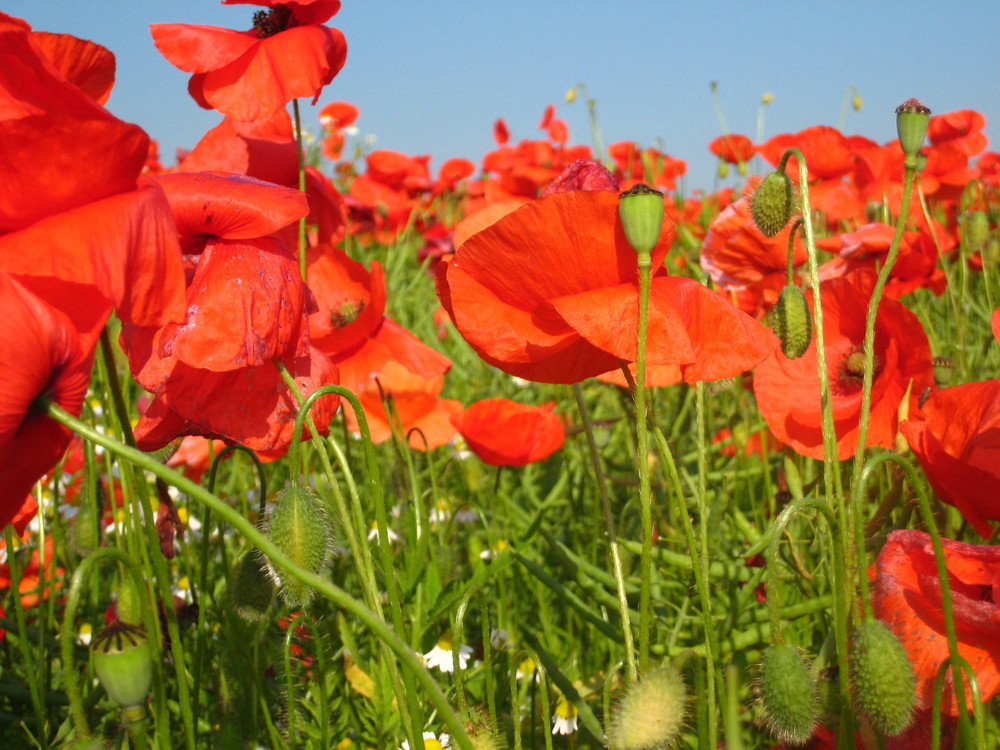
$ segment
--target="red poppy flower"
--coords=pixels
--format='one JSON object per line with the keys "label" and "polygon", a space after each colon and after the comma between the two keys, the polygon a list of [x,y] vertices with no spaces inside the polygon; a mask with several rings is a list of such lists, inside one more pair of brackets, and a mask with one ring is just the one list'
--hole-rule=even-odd
{"label": "red poppy flower", "polygon": [[[914,530],[898,530],[890,533],[875,565],[874,603],[876,616],[893,630],[904,646],[917,676],[917,690],[921,707],[930,708],[933,704],[933,684],[939,666],[949,658],[941,600],[941,587],[929,534]],[[988,702],[1000,689],[1000,547],[975,545],[942,539],[951,589],[959,653],[969,662],[976,676],[982,701]],[[956,717],[958,708],[953,691],[953,680],[949,670],[944,689],[943,712]],[[971,708],[971,697],[966,682],[966,700]]]}
{"label": "red poppy flower", "polygon": [[326,246],[311,248],[308,254],[308,275],[310,287],[316,298],[318,309],[309,316],[310,335],[314,345],[328,356],[340,369],[341,385],[355,392],[367,390],[375,377],[390,360],[394,360],[411,372],[426,378],[444,374],[452,365],[448,359],[384,316],[386,293],[384,276],[380,263],[373,261],[371,273],[360,263],[349,258],[343,250]]}
{"label": "red poppy flower", "polygon": [[31,36],[34,43],[67,79],[99,104],[103,105],[109,97],[115,80],[115,59],[113,54],[101,45],[66,34],[57,34],[45,32],[33,32]]}
{"label": "red poppy flower", "polygon": [[193,74],[188,87],[193,98],[202,106],[243,121],[269,118],[294,98],[312,97],[314,105],[324,86],[332,81],[345,63],[347,51],[346,39],[339,30],[321,25],[340,9],[340,0],[301,0],[287,3],[259,0],[249,3],[272,8],[255,14],[253,30],[242,32],[211,26],[184,24],[152,24],[150,28],[156,48],[176,67]]}
{"label": "red poppy flower", "polygon": [[[827,126],[814,126],[803,130],[796,134],[781,134],[773,137],[758,147],[757,151],[771,164],[777,166],[782,156],[788,148],[795,147],[801,151],[805,158],[810,179],[832,179],[842,177],[851,171],[854,166],[856,157],[847,139],[837,129]],[[788,161],[786,171],[793,180],[798,181],[798,160],[793,156]]]}
{"label": "red poppy flower", "polygon": [[[825,349],[839,459],[846,459],[856,452],[863,374],[863,345],[865,321],[870,295],[875,282],[875,272],[862,270],[822,283]],[[926,335],[917,317],[899,302],[884,297],[879,307],[875,331],[875,365],[867,446],[892,447],[897,429],[897,410],[912,381],[912,401],[933,383],[930,348]],[[754,389],[760,410],[775,436],[801,454],[815,458],[823,458],[820,391],[814,338],[805,354],[797,359],[789,360],[778,350],[760,364],[754,373]],[[811,294],[806,293],[812,311]]]}
{"label": "red poppy flower", "polygon": [[[450,418],[461,411],[461,403],[455,400],[438,398],[445,382],[443,375],[425,378],[411,372],[395,361],[390,361],[379,372],[375,382],[358,395],[366,417],[372,441],[377,444],[389,439],[392,432],[383,396],[390,398],[399,429],[413,450],[432,450],[449,442],[457,432]],[[348,429],[355,433],[359,432],[358,422],[349,402],[345,402],[345,419]]]}
{"label": "red poppy flower", "polygon": [[994,336],[998,343],[1000,343],[1000,308],[993,311],[991,318],[991,328]]}
{"label": "red poppy flower", "polygon": [[644,181],[668,193],[676,189],[676,178],[686,173],[686,164],[683,160],[672,157],[652,148],[641,150],[632,142],[623,141],[608,145],[608,154],[615,163],[615,176],[624,190],[639,182]]}
{"label": "red poppy flower", "polygon": [[318,119],[322,127],[329,132],[336,131],[350,126],[358,119],[359,111],[355,105],[348,102],[336,101],[323,106],[318,115]]}
{"label": "red poppy flower", "polygon": [[[294,403],[271,360],[279,357],[307,393],[324,384],[336,381],[335,369],[322,353],[308,346],[306,317],[311,298],[299,275],[297,261],[279,240],[270,235],[305,214],[306,200],[300,192],[243,176],[209,173],[179,174],[160,177],[176,214],[178,229],[190,261],[196,266],[187,291],[188,309],[183,325],[169,324],[160,328],[125,325],[121,339],[136,380],[157,396],[135,431],[142,447],[158,447],[178,435],[196,434],[241,442],[254,449],[271,450],[290,440]],[[325,425],[336,409],[336,397],[323,397],[315,421]]]}
{"label": "red poppy flower", "polygon": [[493,132],[493,136],[496,143],[500,145],[506,145],[509,141],[509,131],[503,118],[499,118],[494,122]]}
{"label": "red poppy flower", "polygon": [[986,148],[988,141],[986,136],[982,131],[986,124],[985,117],[975,110],[965,109],[931,116],[928,125],[928,139],[932,145],[937,146],[943,143],[950,143],[958,147],[961,152],[967,157],[974,156]]}
{"label": "red poppy flower", "polygon": [[747,163],[755,153],[755,148],[752,142],[747,136],[736,134],[726,134],[716,138],[709,143],[709,150],[720,159],[730,164]]}
{"label": "red poppy flower", "polygon": [[[26,23],[0,14],[0,111],[0,164],[5,178],[0,182],[0,268],[25,276],[58,277],[97,287],[115,306],[121,319],[148,325],[179,319],[183,308],[183,280],[172,219],[161,191],[139,176],[147,156],[148,138],[140,128],[118,121],[91,98],[59,74],[35,42]],[[71,300],[48,299],[63,310]]]}
{"label": "red poppy flower", "polygon": [[[519,208],[466,240],[447,265],[438,265],[438,294],[460,333],[485,361],[515,376],[542,382],[573,383],[617,368],[621,360],[635,361],[638,306],[636,255],[626,239],[618,215],[618,195],[607,191],[575,191],[552,194]],[[681,365],[688,380],[725,378],[752,367],[777,344],[771,333],[692,279],[656,275],[652,280],[648,337],[648,363]],[[652,254],[654,272],[660,269],[672,238],[673,222],[665,216],[663,234]]]}
{"label": "red poppy flower", "polygon": [[[42,600],[46,600],[62,587],[62,581],[66,571],[56,565],[57,556],[52,535],[44,536],[44,568],[42,564],[43,557],[40,553],[39,545],[29,532],[24,539],[26,546],[30,542],[31,553],[27,561],[22,561],[21,576],[19,590],[22,608],[29,609],[38,605]],[[13,583],[9,561],[0,566],[0,591],[9,589]],[[5,548],[5,540],[0,537],[0,549]],[[44,579],[45,585],[43,590],[40,585]]]}
{"label": "red poppy flower", "polygon": [[[80,414],[88,385],[96,339],[92,333],[88,341],[81,339],[76,322],[85,330],[100,329],[110,312],[110,306],[95,290],[52,279],[47,291],[58,296],[75,295],[78,317],[75,321],[31,291],[14,276],[0,270],[0,318],[5,322],[0,328],[0,350],[4,358],[0,373],[0,487],[0,529],[7,525],[29,497],[31,488],[58,460],[70,442],[71,433],[43,413],[34,403],[41,397],[47,398],[75,416]],[[27,283],[38,281],[28,277]]]}
{"label": "red poppy flower", "polygon": [[964,384],[940,390],[932,394],[920,411],[920,419],[903,422],[901,428],[937,495],[943,501],[956,507],[984,539],[991,537],[992,529],[988,521],[1000,521],[1000,379]]}
{"label": "red poppy flower", "polygon": [[565,430],[561,419],[554,413],[555,403],[551,402],[540,406],[531,406],[500,398],[476,401],[461,413],[452,417],[452,422],[462,435],[471,450],[485,463],[496,466],[521,466],[547,458],[561,447],[565,438]]}

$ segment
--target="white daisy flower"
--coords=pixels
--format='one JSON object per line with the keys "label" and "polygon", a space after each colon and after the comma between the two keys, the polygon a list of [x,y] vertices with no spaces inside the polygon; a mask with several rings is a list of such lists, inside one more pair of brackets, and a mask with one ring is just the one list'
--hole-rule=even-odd
{"label": "white daisy flower", "polygon": [[[453,636],[451,632],[446,632],[438,641],[431,651],[423,655],[427,669],[439,668],[443,672],[454,672],[453,645]],[[462,643],[459,647],[459,668],[464,670],[467,666],[467,662],[473,653],[473,648]]]}
{"label": "white daisy flower", "polygon": [[558,701],[552,718],[553,722],[552,735],[568,735],[573,733],[577,730],[578,722],[578,710],[576,706],[567,700],[564,696],[560,696]]}
{"label": "white daisy flower", "polygon": [[[380,533],[378,523],[377,521],[373,521],[369,532],[367,538],[370,541],[380,541]],[[395,543],[399,538],[397,533],[387,526],[386,533],[387,533],[387,537],[390,543]]]}
{"label": "white daisy flower", "polygon": [[[422,737],[424,750],[447,750],[450,746],[450,736],[445,733],[437,735],[433,732],[423,732]],[[409,742],[404,740],[399,750],[410,750]]]}

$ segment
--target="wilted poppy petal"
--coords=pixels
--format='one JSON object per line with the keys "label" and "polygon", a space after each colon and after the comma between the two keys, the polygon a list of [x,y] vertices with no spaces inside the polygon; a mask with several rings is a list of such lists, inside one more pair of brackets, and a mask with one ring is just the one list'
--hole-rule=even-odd
{"label": "wilted poppy petal", "polygon": [[474,403],[451,420],[462,435],[471,450],[484,462],[496,466],[520,466],[545,459],[561,447],[565,438],[565,430],[561,419],[553,412],[554,402],[539,406],[529,406],[505,399],[488,399]]}
{"label": "wilted poppy petal", "polygon": [[156,179],[164,190],[177,223],[177,228],[186,252],[191,252],[212,237],[233,240],[250,239],[269,235],[305,216],[308,212],[308,204],[305,196],[298,190],[265,182],[246,175],[215,172],[165,174]]}
{"label": "wilted poppy petal", "polygon": [[187,317],[182,325],[168,324],[160,341],[159,356],[172,356],[192,367],[217,372],[262,365],[296,347],[301,336],[306,290],[299,275],[297,261],[275,239],[261,238],[241,241],[216,240],[210,243],[200,258],[195,275],[188,290]]}
{"label": "wilted poppy petal", "polygon": [[69,444],[71,433],[34,406],[35,400],[43,395],[73,415],[79,415],[87,390],[93,355],[93,348],[84,348],[70,319],[25,288],[10,274],[0,271],[0,317],[4,322],[0,329],[0,350],[4,357],[4,366],[0,368],[0,477],[0,527],[5,527],[21,507],[35,482],[54,465]]}
{"label": "wilted poppy petal", "polygon": [[72,83],[102,106],[109,97],[115,81],[115,57],[110,51],[101,45],[66,34],[58,34],[40,31],[31,33],[32,40],[59,71]]}

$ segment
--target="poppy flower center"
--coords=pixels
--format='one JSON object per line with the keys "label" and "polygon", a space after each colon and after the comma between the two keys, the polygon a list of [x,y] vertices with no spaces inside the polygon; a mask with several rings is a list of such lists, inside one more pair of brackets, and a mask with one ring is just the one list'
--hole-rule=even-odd
{"label": "poppy flower center", "polygon": [[[842,393],[853,393],[862,388],[865,369],[865,353],[862,347],[856,346],[847,352],[840,361],[837,372],[837,380]],[[880,366],[877,356],[873,360],[874,377],[877,377],[880,371]]]}
{"label": "poppy flower center", "polygon": [[344,303],[339,310],[332,310],[330,314],[331,325],[335,328],[342,328],[355,321],[362,311],[364,310],[365,304],[363,300],[357,301],[349,301]]}
{"label": "poppy flower center", "polygon": [[253,14],[253,29],[257,38],[262,39],[270,37],[299,25],[290,7],[283,5],[279,5],[268,11],[258,11]]}

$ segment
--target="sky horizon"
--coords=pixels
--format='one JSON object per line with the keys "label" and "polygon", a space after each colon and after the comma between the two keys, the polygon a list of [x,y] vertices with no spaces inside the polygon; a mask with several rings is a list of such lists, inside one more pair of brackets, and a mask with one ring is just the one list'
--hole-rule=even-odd
{"label": "sky horizon", "polygon": [[[347,100],[359,107],[359,136],[374,136],[373,147],[430,156],[433,171],[447,158],[464,157],[478,164],[493,147],[492,125],[501,116],[509,127],[512,143],[545,135],[536,127],[549,103],[570,126],[570,143],[593,145],[584,95],[569,105],[563,100],[568,89],[583,83],[594,100],[604,146],[623,139],[654,146],[688,164],[681,184],[686,192],[716,188],[716,162],[706,145],[723,131],[710,91],[714,80],[727,130],[757,139],[761,96],[768,92],[774,99],[764,110],[763,137],[828,124],[882,143],[895,138],[894,107],[914,95],[938,114],[969,107],[986,115],[990,151],[1000,149],[1000,68],[1000,49],[991,37],[1000,24],[1000,2],[969,2],[947,7],[928,2],[882,3],[717,2],[710,5],[624,0],[616,4],[562,0],[541,3],[511,0],[502,5],[454,0],[421,3],[398,0],[347,0],[328,24],[342,30],[349,44],[346,64],[313,108],[303,101],[303,124],[318,133],[317,110],[328,101]],[[160,22],[203,24],[242,30],[250,28],[254,5],[222,5],[214,0],[173,0],[169,3],[127,3],[117,0],[10,2],[3,11],[26,20],[35,30],[70,33],[103,44],[117,56],[117,82],[106,107],[119,118],[142,126],[159,144],[162,161],[172,166],[176,149],[190,149],[222,116],[199,107],[186,92],[187,77],[158,54],[149,33],[149,24]],[[863,98],[860,112],[844,106],[854,91]]]}

